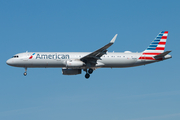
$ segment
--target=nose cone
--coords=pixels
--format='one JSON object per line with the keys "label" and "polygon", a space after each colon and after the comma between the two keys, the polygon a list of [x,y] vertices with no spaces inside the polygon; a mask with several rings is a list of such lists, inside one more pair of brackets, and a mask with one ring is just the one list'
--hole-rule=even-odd
{"label": "nose cone", "polygon": [[6,62],[7,65],[12,65],[13,62],[12,59],[8,59]]}

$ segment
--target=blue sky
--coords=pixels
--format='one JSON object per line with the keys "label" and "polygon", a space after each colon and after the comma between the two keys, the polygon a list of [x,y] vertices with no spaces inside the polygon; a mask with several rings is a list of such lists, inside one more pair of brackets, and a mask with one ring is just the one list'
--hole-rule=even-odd
{"label": "blue sky", "polygon": [[[66,1],[54,0],[51,1],[47,0],[15,0],[6,1],[0,0],[0,44],[1,60],[0,64],[1,68],[0,91],[0,119],[5,120],[36,120],[40,119],[47,120],[73,120],[139,120],[180,120],[180,97],[179,52],[179,36],[180,18],[179,14],[180,10],[180,1],[176,0],[129,0],[125,1],[119,0],[96,0],[86,1],[82,0],[74,1],[70,0]],[[173,58],[162,62],[131,68],[107,69],[99,69],[94,72],[89,80],[84,79],[84,74],[75,76],[63,76],[60,68],[42,68],[28,69],[28,74],[25,78],[23,75],[24,69],[7,66],[5,61],[15,54],[27,51],[34,52],[91,52],[101,47],[109,42],[115,34],[118,34],[115,44],[108,49],[109,51],[122,52],[128,50],[133,52],[142,51],[149,45],[159,32],[165,30],[169,31],[166,50],[172,50],[171,54]]]}

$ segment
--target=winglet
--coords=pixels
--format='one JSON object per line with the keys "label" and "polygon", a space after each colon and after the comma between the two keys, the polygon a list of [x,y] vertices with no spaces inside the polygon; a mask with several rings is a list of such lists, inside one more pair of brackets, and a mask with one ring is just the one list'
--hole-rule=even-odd
{"label": "winglet", "polygon": [[110,42],[110,43],[114,43],[118,34],[116,34]]}

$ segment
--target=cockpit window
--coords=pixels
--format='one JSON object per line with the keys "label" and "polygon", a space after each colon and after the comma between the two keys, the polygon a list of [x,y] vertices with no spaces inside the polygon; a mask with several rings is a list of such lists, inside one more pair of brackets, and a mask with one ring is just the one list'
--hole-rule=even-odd
{"label": "cockpit window", "polygon": [[16,55],[14,56],[12,57],[14,58],[18,58],[20,56]]}

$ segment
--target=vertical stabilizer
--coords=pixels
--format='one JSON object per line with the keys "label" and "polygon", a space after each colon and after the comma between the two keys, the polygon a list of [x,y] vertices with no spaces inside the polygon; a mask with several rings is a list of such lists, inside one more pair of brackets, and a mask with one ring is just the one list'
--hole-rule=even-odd
{"label": "vertical stabilizer", "polygon": [[146,50],[144,51],[143,52],[140,58],[138,59],[153,60],[155,59],[152,57],[160,54],[164,52],[165,47],[168,34],[168,31],[161,31],[157,36],[152,42]]}

